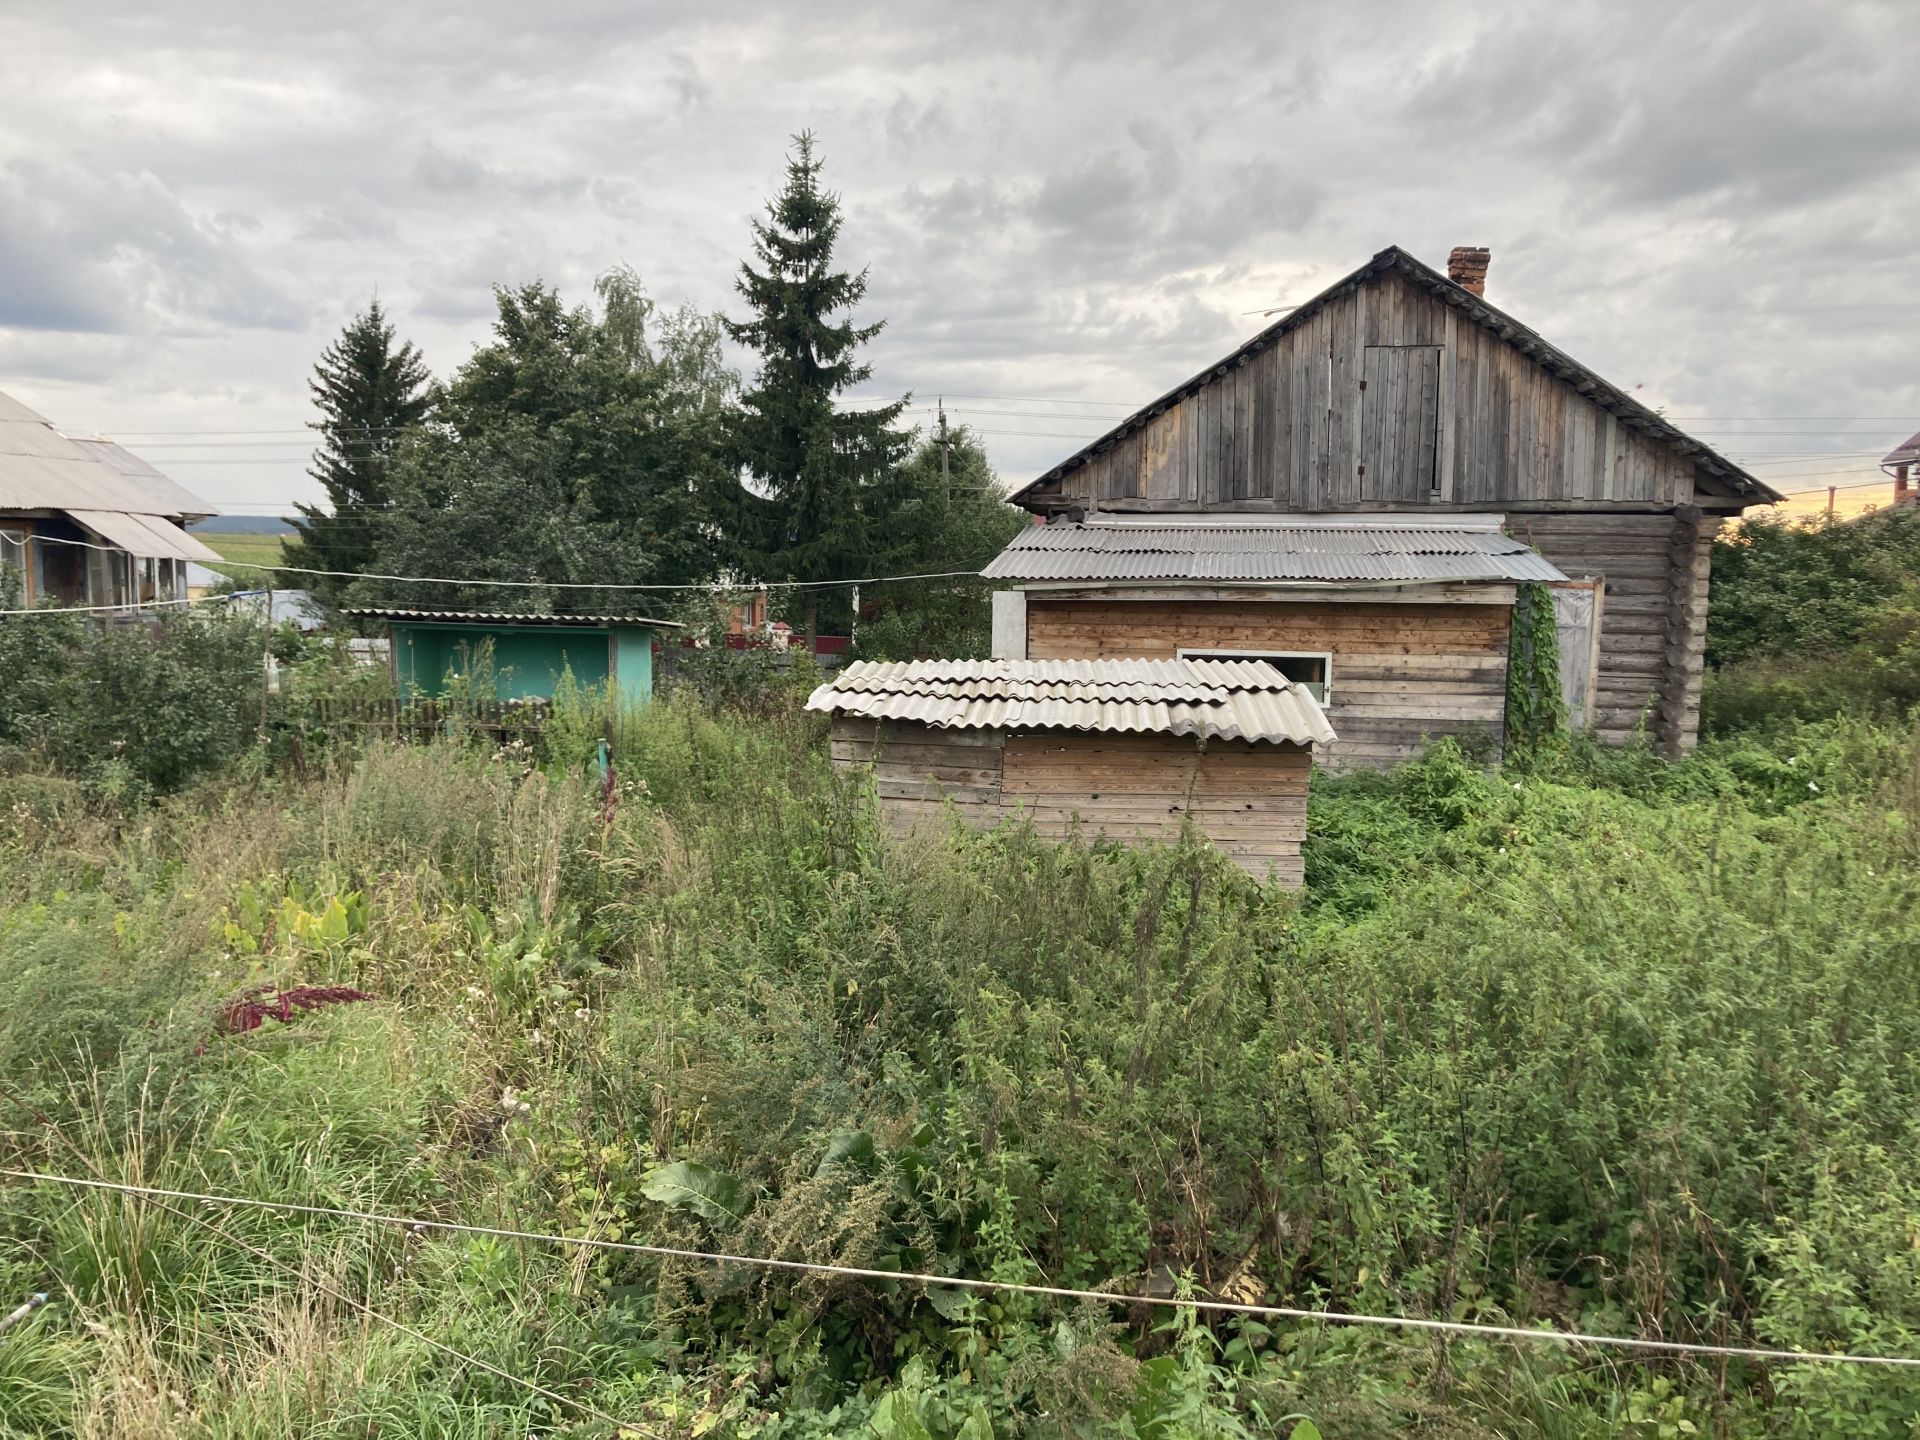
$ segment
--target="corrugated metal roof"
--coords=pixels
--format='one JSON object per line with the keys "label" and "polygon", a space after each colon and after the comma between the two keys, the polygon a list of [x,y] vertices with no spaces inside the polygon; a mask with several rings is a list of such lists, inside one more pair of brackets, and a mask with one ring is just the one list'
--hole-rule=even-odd
{"label": "corrugated metal roof", "polygon": [[1160,524],[1055,523],[1024,528],[982,573],[993,579],[1172,581],[1332,584],[1347,582],[1560,581],[1568,578],[1529,546],[1494,529],[1345,524],[1182,524],[1173,520]]}
{"label": "corrugated metal roof", "polygon": [[417,621],[459,624],[516,624],[546,626],[602,626],[621,625],[679,629],[685,628],[682,622],[635,615],[616,615],[542,614],[523,612],[458,612],[389,608],[348,608],[345,613],[359,617],[396,621]]}
{"label": "corrugated metal roof", "polygon": [[70,440],[113,470],[150,502],[150,508],[143,513],[198,519],[217,514],[215,509],[140,457],[116,442],[101,436],[68,436]]}
{"label": "corrugated metal roof", "polygon": [[1331,743],[1335,733],[1311,693],[1262,660],[1111,660],[854,662],[811,694],[807,709],[874,719],[907,721],[953,729],[1063,729],[1124,733],[1157,733],[1280,743]]}
{"label": "corrugated metal roof", "polygon": [[162,516],[175,519],[213,515],[216,510],[111,441],[71,439],[26,406],[0,393],[0,509],[37,509],[105,511]]}
{"label": "corrugated metal roof", "polygon": [[156,516],[113,511],[70,509],[64,512],[109,542],[134,556],[167,558],[217,564],[222,557],[170,520]]}

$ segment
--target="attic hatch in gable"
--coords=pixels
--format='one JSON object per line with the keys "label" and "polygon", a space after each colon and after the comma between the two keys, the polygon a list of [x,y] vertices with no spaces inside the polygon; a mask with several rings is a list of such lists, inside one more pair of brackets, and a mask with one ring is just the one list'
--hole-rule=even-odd
{"label": "attic hatch in gable", "polygon": [[1358,456],[1360,498],[1364,501],[1427,501],[1439,490],[1438,431],[1442,346],[1429,344],[1365,346],[1360,402],[1361,432]]}

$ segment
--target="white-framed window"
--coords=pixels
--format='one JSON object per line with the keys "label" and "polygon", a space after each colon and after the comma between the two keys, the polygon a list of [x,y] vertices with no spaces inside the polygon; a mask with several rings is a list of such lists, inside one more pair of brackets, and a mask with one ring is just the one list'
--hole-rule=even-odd
{"label": "white-framed window", "polygon": [[1273,665],[1284,677],[1304,685],[1319,703],[1325,704],[1330,696],[1332,677],[1331,652],[1289,652],[1181,647],[1177,651],[1178,658],[1263,660]]}

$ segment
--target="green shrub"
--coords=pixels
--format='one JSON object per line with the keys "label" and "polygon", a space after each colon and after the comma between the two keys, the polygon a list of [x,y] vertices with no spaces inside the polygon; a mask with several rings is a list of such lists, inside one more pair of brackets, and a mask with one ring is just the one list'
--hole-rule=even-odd
{"label": "green shrub", "polygon": [[18,616],[0,622],[0,674],[8,678],[0,700],[0,746],[18,746],[68,774],[84,777],[117,798],[133,798],[143,791],[167,792],[229,764],[253,743],[263,712],[262,635],[258,626],[244,619],[192,614],[172,615],[149,624],[92,626],[71,615]]}

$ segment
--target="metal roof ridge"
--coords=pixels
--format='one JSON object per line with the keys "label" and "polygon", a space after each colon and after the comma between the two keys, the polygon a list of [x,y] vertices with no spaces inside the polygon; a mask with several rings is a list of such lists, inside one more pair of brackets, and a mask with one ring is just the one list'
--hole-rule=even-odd
{"label": "metal roof ridge", "polygon": [[1050,529],[1093,528],[1113,530],[1150,530],[1158,528],[1219,529],[1426,529],[1472,532],[1501,529],[1508,519],[1504,513],[1485,513],[1432,515],[1415,512],[1327,512],[1114,512],[1090,510],[1084,521],[1027,526],[1020,532],[1021,536]]}
{"label": "metal roof ridge", "polygon": [[529,622],[566,625],[625,624],[644,625],[657,628],[686,628],[684,623],[646,615],[485,611],[452,611],[386,607],[342,606],[343,613],[366,618],[461,621]]}

